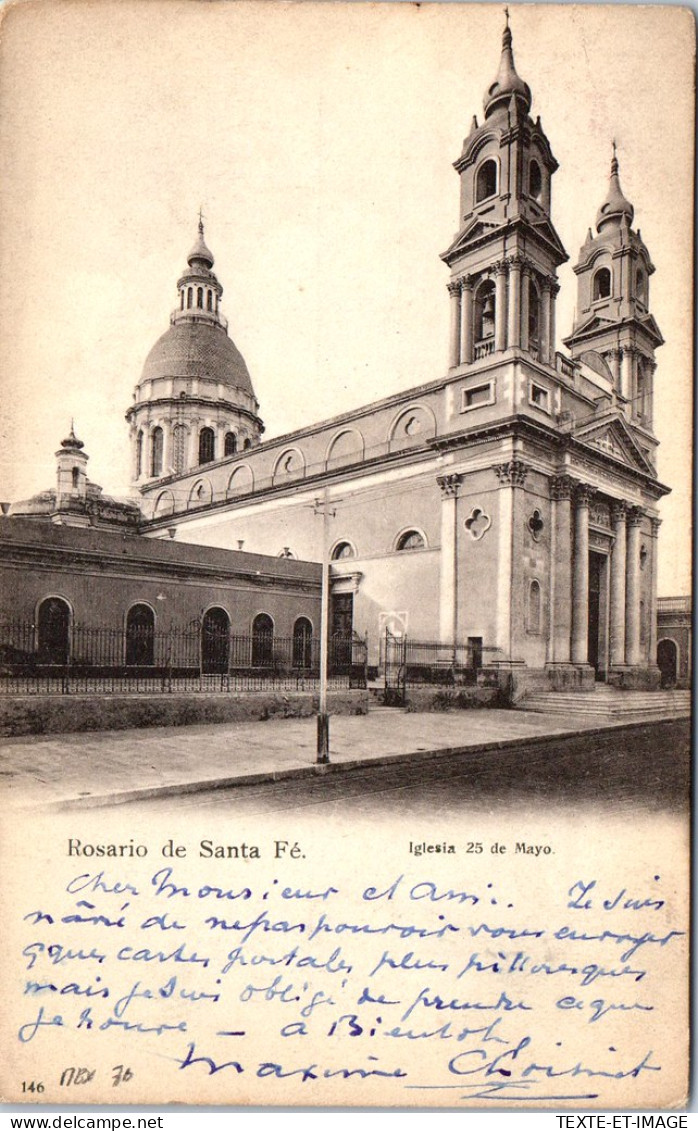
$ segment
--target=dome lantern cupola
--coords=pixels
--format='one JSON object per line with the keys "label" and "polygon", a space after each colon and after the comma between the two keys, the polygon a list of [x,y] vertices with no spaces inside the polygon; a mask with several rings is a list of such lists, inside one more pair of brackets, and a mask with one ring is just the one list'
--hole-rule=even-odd
{"label": "dome lantern cupola", "polygon": [[512,34],[509,25],[509,18],[508,9],[505,9],[506,17],[506,24],[502,38],[502,48],[498,73],[493,83],[487,88],[484,98],[484,108],[486,120],[500,106],[509,104],[513,96],[521,105],[525,115],[529,112],[532,100],[530,88],[517,73],[514,61],[512,45]]}
{"label": "dome lantern cupola", "polygon": [[624,195],[620,186],[619,173],[619,164],[616,151],[616,144],[614,139],[609,187],[606,199],[599,209],[596,219],[596,229],[599,234],[607,227],[614,223],[617,227],[621,222],[624,215],[627,219],[628,226],[632,225],[634,214],[634,208]]}
{"label": "dome lantern cupola", "polygon": [[170,317],[170,326],[149,351],[126,418],[130,423],[133,458],[133,479],[136,484],[186,473],[199,466],[231,456],[258,443],[264,429],[246,362],[228,333],[228,322],[219,309],[223,289],[213,271],[214,257],[205,241],[203,217],[199,212],[198,237],[187,258],[188,267],[177,281],[179,304]]}

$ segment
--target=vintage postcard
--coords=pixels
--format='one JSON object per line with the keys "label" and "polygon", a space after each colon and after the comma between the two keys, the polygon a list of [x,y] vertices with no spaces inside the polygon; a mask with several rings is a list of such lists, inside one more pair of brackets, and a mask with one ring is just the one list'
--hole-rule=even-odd
{"label": "vintage postcard", "polygon": [[3,1102],[33,1105],[257,1105],[491,1109],[684,1109],[689,1102],[689,974],[694,15],[685,7],[373,3],[37,0],[5,6],[0,27],[0,264],[3,410],[0,539],[0,722],[2,733]]}

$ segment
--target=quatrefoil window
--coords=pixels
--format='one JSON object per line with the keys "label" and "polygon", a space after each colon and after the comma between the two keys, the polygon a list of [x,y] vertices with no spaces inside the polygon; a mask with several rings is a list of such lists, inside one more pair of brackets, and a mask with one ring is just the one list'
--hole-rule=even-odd
{"label": "quatrefoil window", "polygon": [[465,527],[471,537],[477,541],[483,537],[491,525],[491,519],[481,508],[475,507],[472,511],[468,519],[465,520]]}
{"label": "quatrefoil window", "polygon": [[544,522],[539,510],[537,508],[528,519],[528,527],[534,540],[538,541],[544,528]]}

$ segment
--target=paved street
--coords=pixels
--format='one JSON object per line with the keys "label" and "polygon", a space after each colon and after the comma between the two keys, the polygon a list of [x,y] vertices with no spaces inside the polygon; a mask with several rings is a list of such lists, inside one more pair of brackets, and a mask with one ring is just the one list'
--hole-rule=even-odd
{"label": "paved street", "polygon": [[159,813],[255,815],[290,811],[323,816],[422,815],[438,813],[443,816],[467,803],[469,808],[490,810],[503,804],[516,806],[574,804],[608,807],[618,816],[624,809],[680,812],[688,804],[690,732],[688,722],[664,722],[566,737],[550,743],[532,739],[523,746],[474,751],[423,760],[402,760],[391,764],[298,779],[232,787],[131,802],[120,807],[125,816],[144,810],[155,819]]}

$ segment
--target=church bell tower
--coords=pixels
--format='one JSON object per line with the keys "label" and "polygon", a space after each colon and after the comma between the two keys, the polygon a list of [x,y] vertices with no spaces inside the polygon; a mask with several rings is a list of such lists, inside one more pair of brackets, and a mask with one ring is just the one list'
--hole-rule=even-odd
{"label": "church bell tower", "polygon": [[596,236],[589,230],[574,270],[578,280],[577,312],[572,332],[564,341],[574,359],[587,363],[596,369],[603,365],[612,380],[616,404],[622,411],[627,423],[652,437],[653,413],[654,350],[664,342],[658,326],[650,311],[649,296],[649,280],[654,268],[640,231],[633,231],[634,208],[622,192],[619,176],[619,164],[614,141],[608,194],[596,217]]}
{"label": "church bell tower", "polygon": [[558,290],[556,270],[568,257],[551,221],[552,178],[558,166],[539,120],[530,118],[532,98],[530,88],[516,72],[508,14],[497,75],[484,94],[484,122],[473,120],[461,154],[454,166],[461,179],[459,233],[450,248],[441,256],[451,269],[449,288],[452,303],[450,368],[454,369],[493,354],[515,349],[546,365],[555,365],[555,298]]}

